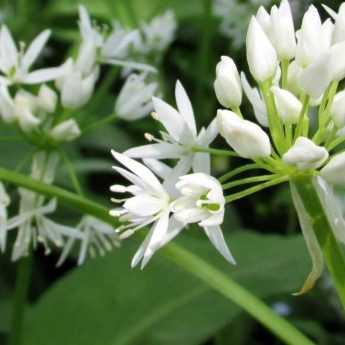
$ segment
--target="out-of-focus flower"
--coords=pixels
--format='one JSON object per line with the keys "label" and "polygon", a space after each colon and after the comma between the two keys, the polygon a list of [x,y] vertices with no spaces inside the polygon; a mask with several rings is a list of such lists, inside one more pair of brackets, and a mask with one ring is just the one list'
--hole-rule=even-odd
{"label": "out-of-focus flower", "polygon": [[269,137],[257,124],[241,118],[236,114],[227,110],[218,110],[217,115],[217,120],[219,131],[220,133],[231,147],[243,158],[262,158],[270,156],[271,152],[271,146]]}
{"label": "out-of-focus flower", "polygon": [[154,144],[150,144],[130,149],[124,153],[132,158],[173,159],[179,159],[179,163],[176,167],[176,171],[180,176],[187,174],[192,167],[194,172],[201,172],[210,173],[210,158],[208,153],[194,151],[193,147],[200,147],[207,148],[212,141],[214,140],[218,133],[215,119],[207,129],[202,128],[198,134],[197,131],[193,109],[189,98],[181,83],[176,82],[175,94],[178,111],[162,100],[154,97],[153,102],[155,112],[152,116],[163,125],[167,132],[162,132],[162,140],[156,139],[152,136],[148,134],[148,138],[158,142]]}
{"label": "out-of-focus flower", "polygon": [[144,117],[148,115],[153,109],[152,98],[157,91],[158,87],[158,82],[146,82],[145,80],[147,76],[144,74],[139,75],[137,74],[131,74],[127,79],[120,92],[116,101],[115,108],[115,113],[118,117],[128,121],[136,120]]}
{"label": "out-of-focus flower", "polygon": [[340,153],[331,158],[329,162],[322,168],[321,172],[321,176],[328,182],[334,185],[338,185],[343,186],[345,185],[345,176],[344,172],[345,166],[345,153]]}
{"label": "out-of-focus flower", "polygon": [[37,100],[37,106],[44,111],[48,113],[52,113],[56,110],[58,99],[58,97],[56,93],[53,89],[49,87],[45,84],[43,84],[40,88],[38,93]]}
{"label": "out-of-focus flower", "polygon": [[3,253],[4,252],[6,247],[7,231],[7,207],[9,206],[10,202],[10,198],[8,194],[7,194],[4,186],[0,181],[0,249]]}
{"label": "out-of-focus flower", "polygon": [[19,52],[17,47],[7,26],[3,25],[0,32],[0,71],[5,75],[0,78],[0,83],[11,84],[34,84],[41,83],[56,79],[64,73],[64,66],[41,69],[31,72],[30,71],[32,66],[38,58],[42,51],[51,33],[50,30],[45,30],[37,36],[24,52],[22,48]]}
{"label": "out-of-focus flower", "polygon": [[76,243],[76,242],[80,242],[80,248],[77,262],[79,266],[84,263],[88,254],[91,258],[95,258],[97,255],[104,256],[108,252],[110,252],[114,247],[118,247],[120,244],[119,238],[112,226],[97,219],[97,218],[90,216],[84,216],[76,228],[80,233],[82,237],[71,237],[67,240],[57,264],[57,266],[61,266],[65,261]]}
{"label": "out-of-focus flower", "polygon": [[49,134],[51,138],[52,139],[57,142],[69,142],[74,140],[80,136],[81,135],[81,131],[77,123],[74,119],[70,119],[65,121],[64,121],[57,125],[51,129]]}
{"label": "out-of-focus flower", "polygon": [[283,155],[283,161],[288,164],[296,166],[300,170],[314,169],[318,168],[323,165],[328,158],[329,154],[325,148],[317,145],[309,139],[305,137],[298,137],[294,145]]}
{"label": "out-of-focus flower", "polygon": [[217,64],[216,71],[216,79],[214,85],[215,92],[219,102],[226,108],[235,108],[239,107],[242,101],[242,90],[240,78],[237,68],[235,64],[231,58],[227,56],[222,56],[221,61]]}
{"label": "out-of-focus flower", "polygon": [[183,224],[196,223],[203,228],[207,236],[215,247],[224,257],[230,263],[235,264],[235,260],[231,254],[223,236],[220,226],[223,223],[225,199],[223,195],[222,187],[218,180],[206,174],[201,173],[189,174],[191,175],[182,176],[176,186],[182,196],[173,202],[172,210],[176,219]]}

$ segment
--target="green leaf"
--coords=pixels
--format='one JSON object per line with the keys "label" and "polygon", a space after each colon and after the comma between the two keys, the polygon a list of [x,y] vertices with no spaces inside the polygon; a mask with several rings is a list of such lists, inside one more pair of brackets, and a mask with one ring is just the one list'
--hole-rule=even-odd
{"label": "green leaf", "polygon": [[[93,260],[83,267],[74,270],[47,292],[33,308],[26,326],[25,345],[61,345],[125,345],[141,340],[141,344],[171,345],[176,344],[197,344],[206,339],[223,327],[240,312],[239,308],[213,291],[207,286],[178,268],[158,254],[154,258],[144,271],[130,270],[129,263],[139,243],[126,242],[121,250],[117,250],[105,257]],[[215,264],[219,268],[260,296],[295,292],[306,273],[308,261],[306,260],[304,244],[301,237],[283,238],[275,236],[262,236],[251,233],[238,233],[231,236],[228,241],[238,261],[238,267],[234,268],[225,262],[201,234],[194,231],[192,236],[184,235],[180,242],[186,247]]]}

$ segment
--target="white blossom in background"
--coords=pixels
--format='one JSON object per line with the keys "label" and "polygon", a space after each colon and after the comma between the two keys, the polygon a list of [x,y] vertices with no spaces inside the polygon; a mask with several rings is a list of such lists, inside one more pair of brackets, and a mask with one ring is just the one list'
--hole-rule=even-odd
{"label": "white blossom in background", "polygon": [[[80,232],[71,227],[59,224],[46,217],[56,211],[57,203],[54,198],[45,204],[45,197],[19,187],[20,202],[18,215],[8,219],[6,231],[12,231],[18,227],[18,230],[12,253],[12,260],[15,261],[25,256],[29,255],[31,246],[34,250],[40,242],[45,248],[45,254],[50,254],[50,247],[51,243],[58,247],[62,247],[67,238],[81,238]],[[32,178],[43,182],[49,184],[53,182],[56,168],[58,163],[58,158],[56,154],[48,154],[43,151],[35,155],[32,166]]]}
{"label": "white blossom in background", "polygon": [[160,122],[167,132],[162,132],[162,139],[156,139],[151,135],[147,135],[148,139],[157,143],[136,147],[124,152],[128,157],[146,159],[146,158],[157,159],[178,159],[179,161],[176,167],[176,172],[183,175],[189,172],[191,168],[196,172],[201,172],[210,173],[210,158],[208,153],[196,152],[193,149],[194,146],[206,148],[211,144],[218,134],[217,128],[215,119],[206,129],[202,128],[198,134],[193,109],[189,97],[179,80],[176,84],[175,95],[177,106],[177,110],[159,98],[153,98],[153,104],[155,112],[153,114],[154,119]]}
{"label": "white blossom in background", "polygon": [[10,202],[10,198],[8,194],[7,194],[4,186],[0,181],[0,249],[3,253],[4,252],[6,247],[7,231],[7,207],[9,206]]}
{"label": "white blossom in background", "polygon": [[226,243],[220,226],[223,222],[225,209],[225,200],[222,187],[218,180],[211,176],[203,173],[196,173],[180,177],[180,181],[175,185],[182,196],[173,202],[172,210],[176,219],[183,224],[196,223],[204,230],[211,242],[226,260],[235,265],[235,261]]}
{"label": "white blossom in background", "polygon": [[50,138],[54,140],[56,142],[68,142],[73,141],[78,138],[81,134],[81,131],[78,124],[77,123],[74,119],[70,119],[65,121],[64,121],[52,128],[49,133]]}
{"label": "white blossom in background", "polygon": [[103,256],[114,248],[120,246],[120,240],[113,227],[108,224],[103,222],[92,216],[84,216],[76,228],[80,233],[81,237],[69,237],[69,238],[64,246],[63,250],[57,264],[58,267],[64,263],[76,243],[80,245],[79,253],[77,262],[79,266],[84,263],[88,255],[92,258],[94,258],[98,255]]}
{"label": "white blossom in background", "polygon": [[115,105],[115,114],[120,118],[129,121],[133,121],[144,117],[148,115],[153,109],[152,97],[157,93],[158,89],[158,83],[154,81],[150,82],[146,82],[147,76],[146,74],[131,74],[127,79],[122,88],[117,98]]}
{"label": "white blossom in background", "polygon": [[142,33],[141,38],[135,47],[139,51],[146,54],[151,51],[155,51],[162,52],[171,44],[175,37],[177,26],[176,18],[174,12],[170,10],[168,10],[161,15],[154,17],[150,22],[141,24],[140,29]]}
{"label": "white blossom in background", "polygon": [[44,48],[51,33],[50,30],[46,30],[39,34],[27,48],[21,46],[19,50],[16,45],[9,30],[6,25],[2,25],[0,32],[0,70],[3,74],[0,78],[0,83],[3,83],[7,85],[14,84],[34,84],[41,83],[56,79],[64,73],[64,65],[57,67],[40,69],[30,72],[31,67],[36,61]]}

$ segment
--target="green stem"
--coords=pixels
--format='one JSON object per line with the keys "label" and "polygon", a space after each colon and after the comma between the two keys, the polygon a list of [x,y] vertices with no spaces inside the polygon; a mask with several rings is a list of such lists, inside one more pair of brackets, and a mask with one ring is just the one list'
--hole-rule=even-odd
{"label": "green stem", "polygon": [[266,180],[271,180],[279,176],[280,175],[270,174],[268,175],[254,176],[240,179],[235,181],[230,182],[222,186],[224,190],[226,190],[237,186],[259,182],[268,181]]}
{"label": "green stem", "polygon": [[18,262],[14,300],[13,299],[13,304],[11,324],[11,331],[9,337],[9,345],[22,345],[22,333],[24,320],[24,316],[26,307],[26,301],[30,283],[31,267],[31,263],[32,259],[30,255],[29,257],[23,258]]}
{"label": "green stem", "polygon": [[339,145],[344,143],[345,141],[345,136],[341,136],[341,137],[336,138],[334,141],[330,142],[328,146],[327,145],[327,150],[330,151],[337,147]]}
{"label": "green stem", "polygon": [[243,191],[229,195],[225,198],[227,203],[229,203],[250,195],[267,188],[280,184],[289,180],[289,176],[282,176],[280,177],[272,180],[247,189]]}
{"label": "green stem", "polygon": [[304,178],[295,179],[293,183],[294,183],[305,208],[311,220],[312,225],[323,254],[330,274],[333,280],[339,297],[342,304],[345,310],[345,261],[338,243],[326,214],[319,196],[312,182],[312,177],[302,177]]}
{"label": "green stem", "polygon": [[281,67],[282,81],[282,87],[283,89],[287,89],[288,79],[288,73],[289,61],[288,59],[284,59],[281,63]]}
{"label": "green stem", "polygon": [[302,135],[304,122],[306,116],[308,112],[309,107],[310,97],[308,96],[304,96],[303,103],[303,105],[299,119],[295,132],[294,140],[295,138],[295,140],[300,136]]}
{"label": "green stem", "polygon": [[219,178],[219,181],[222,183],[226,181],[235,176],[247,171],[259,169],[264,169],[257,164],[253,163],[254,164],[249,164],[241,166],[225,174]]}
{"label": "green stem", "polygon": [[102,119],[94,122],[87,126],[82,129],[82,133],[83,135],[86,133],[104,126],[116,120],[117,119],[117,115],[115,114],[110,114]]}
{"label": "green stem", "polygon": [[[245,310],[256,319],[269,329],[288,345],[315,345],[287,321],[276,314],[263,302],[257,298],[225,274],[202,259],[192,253],[173,243],[161,251],[173,261],[184,269],[201,280],[231,301],[232,301]],[[108,209],[87,199],[64,190],[55,186],[45,184],[34,180],[24,175],[0,168],[0,180],[9,182],[45,195],[51,197],[55,197],[65,204],[75,208],[80,211],[94,216],[114,226],[118,222],[108,214]]]}
{"label": "green stem", "polygon": [[202,147],[197,146],[193,146],[192,149],[195,152],[202,152],[209,153],[214,155],[223,156],[234,157],[238,157],[238,155],[236,152],[232,151],[218,149]]}

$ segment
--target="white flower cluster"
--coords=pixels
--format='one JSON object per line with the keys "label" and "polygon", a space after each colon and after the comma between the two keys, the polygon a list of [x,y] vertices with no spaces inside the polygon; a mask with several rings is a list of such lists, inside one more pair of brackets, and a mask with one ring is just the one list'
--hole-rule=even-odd
{"label": "white flower cluster", "polygon": [[[49,184],[53,183],[59,159],[60,144],[76,140],[82,133],[82,127],[75,111],[85,107],[94,94],[96,84],[100,76],[100,71],[103,64],[115,65],[127,71],[138,71],[129,75],[115,102],[114,113],[118,117],[129,121],[147,116],[152,109],[151,97],[159,93],[158,83],[155,76],[156,69],[144,61],[153,57],[160,58],[173,39],[176,28],[176,21],[173,12],[169,11],[147,23],[142,23],[139,28],[126,29],[118,23],[114,23],[111,29],[104,25],[100,26],[92,21],[85,7],[79,5],[79,25],[81,41],[75,56],[68,58],[61,66],[32,70],[44,50],[51,33],[50,29],[43,31],[27,47],[24,43],[16,44],[7,26],[3,24],[0,31],[0,119],[4,124],[16,127],[23,138],[38,148],[38,153],[33,154],[31,178]],[[88,256],[102,255],[119,244],[119,238],[112,227],[90,216],[84,216],[76,227],[62,225],[49,218],[57,210],[57,199],[51,200],[22,188],[18,188],[19,200],[19,210],[16,216],[8,218],[8,207],[10,203],[10,196],[6,193],[5,186],[0,182],[0,249],[5,252],[9,234],[18,229],[12,253],[12,259],[17,260],[29,254],[40,243],[44,245],[46,254],[50,253],[52,245],[63,249],[58,265],[62,265],[76,243],[80,246],[78,264],[82,264]]]}

